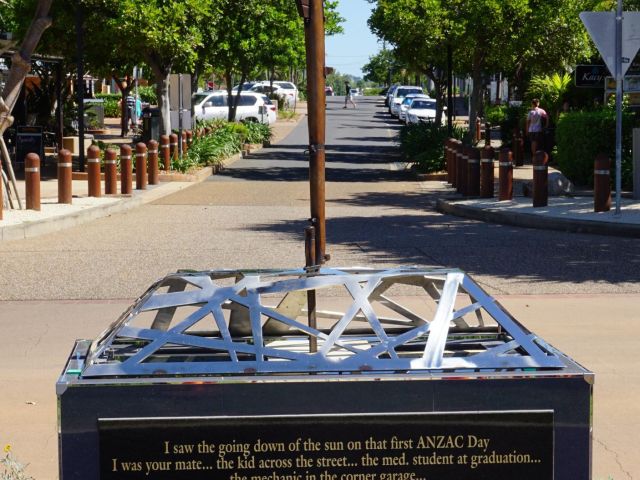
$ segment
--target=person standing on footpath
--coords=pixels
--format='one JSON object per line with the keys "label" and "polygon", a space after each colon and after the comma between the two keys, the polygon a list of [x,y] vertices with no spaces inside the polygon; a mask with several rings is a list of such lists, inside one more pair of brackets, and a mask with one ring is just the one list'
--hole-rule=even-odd
{"label": "person standing on footpath", "polygon": [[532,108],[527,115],[526,126],[526,131],[530,141],[531,146],[532,160],[539,146],[542,142],[543,129],[548,127],[548,116],[546,111],[539,107],[539,99],[533,99],[531,104]]}
{"label": "person standing on footpath", "polygon": [[346,89],[345,98],[345,103],[343,108],[347,109],[347,103],[350,102],[353,106],[353,108],[356,108],[356,104],[354,102],[352,98],[352,90],[350,85],[348,81],[345,81],[345,91]]}

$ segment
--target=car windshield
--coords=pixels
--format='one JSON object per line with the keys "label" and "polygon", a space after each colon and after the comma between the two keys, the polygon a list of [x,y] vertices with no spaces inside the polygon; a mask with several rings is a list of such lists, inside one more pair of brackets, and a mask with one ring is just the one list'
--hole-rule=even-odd
{"label": "car windshield", "polygon": [[399,88],[395,94],[396,97],[405,97],[406,95],[413,94],[418,94],[422,93],[422,89],[420,88]]}
{"label": "car windshield", "polygon": [[286,89],[295,89],[296,87],[292,83],[288,82],[283,82],[278,81],[273,83],[283,88]]}
{"label": "car windshield", "polygon": [[402,103],[404,105],[408,105],[412,103],[414,97],[405,97],[405,98]]}
{"label": "car windshield", "polygon": [[410,107],[413,109],[435,109],[435,102],[433,101],[421,100],[414,100]]}

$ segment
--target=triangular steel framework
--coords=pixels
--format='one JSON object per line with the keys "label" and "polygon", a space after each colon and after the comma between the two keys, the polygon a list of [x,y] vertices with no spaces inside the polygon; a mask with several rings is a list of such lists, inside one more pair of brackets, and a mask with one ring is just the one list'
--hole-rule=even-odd
{"label": "triangular steel framework", "polygon": [[[315,272],[300,270],[178,272],[158,281],[142,296],[106,331],[93,342],[79,377],[85,378],[232,375],[391,372],[460,372],[557,370],[565,367],[558,352],[521,325],[467,275],[458,270],[405,268],[386,270],[322,268]],[[318,295],[336,287],[349,293],[348,304],[344,311],[317,310],[316,314],[322,326],[314,330],[306,322],[306,291],[315,290]],[[428,315],[413,310],[394,297],[394,291],[410,286],[424,294],[416,299],[419,305],[431,306]],[[310,346],[309,337],[317,338],[317,352]],[[279,304],[271,305],[278,298]]]}

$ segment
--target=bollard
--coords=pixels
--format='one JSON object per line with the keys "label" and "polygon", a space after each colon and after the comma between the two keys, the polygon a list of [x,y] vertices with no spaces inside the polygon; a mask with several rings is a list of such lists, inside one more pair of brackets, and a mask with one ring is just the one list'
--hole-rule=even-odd
{"label": "bollard", "polygon": [[513,171],[512,152],[507,148],[503,148],[499,154],[499,201],[512,200],[513,196]]}
{"label": "bollard", "polygon": [[150,140],[148,143],[148,183],[151,185],[155,185],[159,183],[158,174],[159,167],[158,164],[158,142],[154,140]]}
{"label": "bollard", "polygon": [[164,171],[168,172],[171,168],[171,162],[170,141],[169,136],[165,135],[160,135],[160,145],[162,157]]}
{"label": "bollard", "polygon": [[451,150],[452,150],[453,140],[452,138],[447,138],[444,142],[444,152],[446,169],[447,175],[447,183],[452,184]]}
{"label": "bollard", "polygon": [[191,130],[187,130],[186,132],[186,136],[187,142],[188,147],[190,147],[193,141],[193,133]]}
{"label": "bollard", "polygon": [[123,145],[120,147],[121,185],[121,194],[126,195],[132,195],[132,159],[131,155],[132,151],[130,145]]}
{"label": "bollard", "polygon": [[475,143],[481,142],[480,141],[482,136],[481,125],[481,120],[478,116],[476,119],[475,139]]}
{"label": "bollard", "polygon": [[480,193],[480,149],[472,147],[468,150],[467,169],[467,183],[466,196],[478,197]]}
{"label": "bollard", "polygon": [[101,197],[101,180],[100,175],[101,171],[100,164],[100,154],[101,152],[99,147],[95,145],[91,145],[87,150],[87,159],[88,197]]}
{"label": "bollard", "polygon": [[486,124],[485,122],[485,146],[487,146],[487,147],[491,145],[491,123],[487,122]]}
{"label": "bollard", "polygon": [[520,134],[520,130],[516,129],[513,135],[513,161],[515,164],[515,166],[524,166],[524,140]]}
{"label": "bollard", "polygon": [[492,198],[494,194],[494,166],[493,162],[495,153],[493,147],[487,146],[479,152],[481,156],[480,175],[480,198]]}
{"label": "bollard", "polygon": [[535,155],[533,161],[533,207],[543,207],[548,205],[548,155],[543,150],[538,150]]}
{"label": "bollard", "polygon": [[66,149],[61,149],[58,154],[57,171],[58,193],[58,203],[63,204],[72,204],[72,155],[70,151]]}
{"label": "bollard", "polygon": [[451,144],[450,152],[451,170],[451,184],[454,189],[457,184],[457,177],[456,179],[457,171],[457,157],[458,147],[459,141],[456,139],[452,139]]}
{"label": "bollard", "polygon": [[610,210],[611,206],[611,194],[610,171],[610,160],[606,154],[598,154],[594,162],[594,212],[605,212]]}
{"label": "bollard", "polygon": [[108,148],[105,153],[105,194],[110,195],[117,195],[117,153],[114,149]]}
{"label": "bollard", "polygon": [[464,196],[468,196],[468,170],[469,160],[473,154],[473,147],[469,146],[463,146],[462,155],[462,160],[460,168],[462,169],[460,178],[461,184],[461,191],[460,193]]}
{"label": "bollard", "polygon": [[41,210],[40,191],[40,157],[34,153],[30,153],[26,155],[24,172],[25,172],[26,205],[26,209],[39,211]]}
{"label": "bollard", "polygon": [[187,134],[185,130],[183,130],[181,134],[182,142],[182,154],[183,156],[187,154],[188,150],[187,138]]}
{"label": "bollard", "polygon": [[463,186],[467,179],[464,179],[464,175],[466,171],[466,163],[464,160],[464,145],[459,141],[456,154],[456,192],[462,194],[465,186]]}
{"label": "bollard", "polygon": [[136,190],[145,190],[147,186],[147,170],[146,166],[147,158],[147,146],[142,142],[136,143]]}
{"label": "bollard", "polygon": [[170,146],[171,158],[176,160],[179,159],[178,139],[178,135],[174,133],[173,133],[169,135],[170,141]]}

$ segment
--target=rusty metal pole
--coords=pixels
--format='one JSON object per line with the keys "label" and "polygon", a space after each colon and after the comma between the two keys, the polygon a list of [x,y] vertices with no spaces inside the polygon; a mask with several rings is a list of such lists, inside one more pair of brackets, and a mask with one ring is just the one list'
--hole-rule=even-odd
{"label": "rusty metal pole", "polygon": [[[308,271],[312,271],[315,266],[317,261],[316,256],[316,250],[315,229],[312,225],[305,228],[305,263]],[[307,298],[308,324],[310,328],[317,329],[316,304],[316,291],[312,289],[307,291]],[[312,353],[317,352],[317,337],[309,336],[309,351]]]}
{"label": "rusty metal pole", "polygon": [[129,145],[122,145],[120,148],[121,182],[121,194],[126,195],[132,195],[132,156],[131,158],[132,150]]}
{"label": "rusty metal pole", "polygon": [[24,167],[25,177],[26,203],[26,209],[39,211],[41,210],[40,191],[40,157],[34,153],[28,153],[25,158],[25,169]]}
{"label": "rusty metal pole", "polygon": [[136,143],[136,190],[145,190],[147,186],[147,170],[146,166],[147,158],[147,146],[142,142]]}
{"label": "rusty metal pole", "polygon": [[168,135],[160,135],[160,145],[163,163],[163,168],[166,172],[170,171],[171,166],[171,162],[170,141]]}
{"label": "rusty metal pole", "polygon": [[58,193],[58,203],[63,204],[72,204],[72,155],[70,151],[66,149],[61,149],[58,154],[57,171]]}
{"label": "rusty metal pole", "polygon": [[481,155],[480,176],[481,174],[480,183],[480,198],[492,198],[494,194],[494,150],[491,146],[487,146],[481,150]]}
{"label": "rusty metal pole", "polygon": [[117,153],[114,149],[108,148],[105,153],[105,195],[117,195]]}
{"label": "rusty metal pole", "polygon": [[512,200],[513,196],[513,172],[512,153],[510,149],[504,147],[499,154],[499,201]]}
{"label": "rusty metal pole", "polygon": [[609,157],[605,154],[598,154],[594,162],[594,212],[603,212],[610,211],[611,207],[611,193],[610,170],[611,163]]}
{"label": "rusty metal pole", "polygon": [[151,185],[155,185],[159,183],[158,174],[159,176],[158,155],[158,142],[152,139],[148,143],[148,183]]}
{"label": "rusty metal pole", "polygon": [[188,151],[187,133],[184,129],[181,134],[182,144],[182,155],[184,156],[186,155]]}
{"label": "rusty metal pole", "polygon": [[538,150],[535,154],[533,161],[533,207],[544,207],[548,205],[548,155],[543,150]]}
{"label": "rusty metal pole", "polygon": [[[307,70],[308,121],[309,139],[309,161],[311,220],[312,224],[315,228],[316,262],[319,266],[327,260],[326,251],[325,189],[325,90],[325,70],[324,66],[325,50],[324,9],[323,0],[310,0],[298,3],[304,18]],[[303,4],[309,5],[305,16]]]}
{"label": "rusty metal pole", "polygon": [[87,167],[88,189],[88,197],[101,197],[100,158],[100,148],[95,145],[91,145],[87,150]]}

